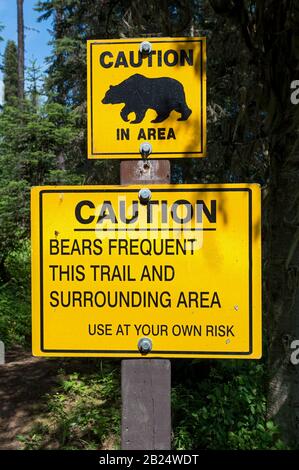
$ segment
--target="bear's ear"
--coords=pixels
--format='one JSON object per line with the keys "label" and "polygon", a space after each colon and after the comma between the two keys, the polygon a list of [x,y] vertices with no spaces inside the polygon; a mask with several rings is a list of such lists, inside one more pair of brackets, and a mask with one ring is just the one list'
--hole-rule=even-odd
{"label": "bear's ear", "polygon": [[111,84],[109,87],[110,91],[113,87]]}

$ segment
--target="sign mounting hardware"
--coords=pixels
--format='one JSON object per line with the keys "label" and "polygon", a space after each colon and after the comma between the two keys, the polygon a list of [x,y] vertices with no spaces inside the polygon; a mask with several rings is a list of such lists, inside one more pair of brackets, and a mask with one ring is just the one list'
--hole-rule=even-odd
{"label": "sign mounting hardware", "polygon": [[87,42],[88,110],[88,158],[95,159],[115,158],[124,159],[140,159],[139,147],[145,142],[152,144],[152,157],[156,159],[194,157],[206,157],[206,38],[151,38],[149,42],[141,38],[137,39],[107,40],[91,40]]}

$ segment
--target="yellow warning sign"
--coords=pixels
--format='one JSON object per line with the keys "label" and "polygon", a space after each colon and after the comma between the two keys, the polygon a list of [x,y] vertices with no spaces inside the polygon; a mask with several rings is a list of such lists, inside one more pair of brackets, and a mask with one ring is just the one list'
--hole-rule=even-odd
{"label": "yellow warning sign", "polygon": [[38,187],[32,189],[32,263],[33,353],[38,356],[101,356],[124,357],[160,357],[259,358],[261,354],[261,321],[260,186],[248,184],[220,185],[156,185],[150,187],[151,197],[148,203],[140,202],[138,186]]}
{"label": "yellow warning sign", "polygon": [[143,52],[144,39],[103,40],[95,40],[87,41],[88,112],[88,158],[140,158],[140,145],[146,142],[151,144],[153,158],[204,157],[206,152],[206,45],[205,38],[151,38],[146,43],[148,53]]}

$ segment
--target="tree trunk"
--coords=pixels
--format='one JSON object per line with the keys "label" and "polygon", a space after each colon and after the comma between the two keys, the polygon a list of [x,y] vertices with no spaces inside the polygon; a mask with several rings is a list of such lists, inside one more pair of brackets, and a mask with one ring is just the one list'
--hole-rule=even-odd
{"label": "tree trunk", "polygon": [[[270,244],[270,259],[267,271],[268,283],[269,347],[269,364],[268,419],[273,419],[280,427],[284,441],[288,444],[299,445],[299,366],[291,364],[290,357],[292,352],[291,344],[294,339],[299,339],[299,303],[298,286],[299,264],[299,236],[298,227],[299,183],[298,152],[293,153],[296,145],[295,138],[291,140],[291,136],[281,135],[281,140],[273,149],[273,158],[271,164],[271,180],[269,200],[270,226],[269,240]],[[290,138],[290,143],[286,142]]]}
{"label": "tree trunk", "polygon": [[299,340],[299,157],[298,136],[299,114],[299,105],[292,104],[290,98],[291,93],[290,86],[292,81],[298,78],[298,64],[299,50],[298,41],[299,11],[296,3],[285,0],[266,0],[251,2],[244,0],[209,0],[216,11],[230,16],[243,32],[253,64],[257,66],[262,87],[263,99],[261,105],[256,97],[257,113],[265,116],[262,131],[269,141],[270,171],[269,192],[264,209],[264,236],[265,244],[264,257],[265,275],[266,319],[268,334],[268,369],[269,373],[267,418],[278,424],[284,441],[290,445],[299,445],[299,365],[291,364],[292,340]]}
{"label": "tree trunk", "polygon": [[17,0],[17,12],[18,34],[18,96],[20,105],[24,97],[24,31],[23,8],[23,0]]}
{"label": "tree trunk", "polygon": [[299,219],[299,160],[298,137],[299,107],[292,104],[290,98],[291,92],[290,87],[292,80],[297,77],[298,52],[297,47],[299,17],[295,5],[285,0],[266,0],[260,12],[263,26],[262,41],[264,47],[263,62],[259,63],[263,67],[264,91],[268,96],[267,117],[265,123],[265,130],[269,137],[270,167],[270,185],[268,211],[269,216],[267,240],[269,247],[268,265],[266,271],[268,331],[269,368],[268,407],[267,417],[279,425],[283,439],[289,445],[299,445],[299,366],[291,363],[290,359],[292,351],[291,344],[294,339],[299,339],[299,291],[298,287],[299,263],[298,225]]}
{"label": "tree trunk", "polygon": [[[54,7],[55,13],[55,21],[56,41],[60,41],[66,33],[64,30],[63,19],[63,8],[60,4]],[[67,101],[67,86],[64,80],[58,80],[57,85],[55,101],[63,105],[65,105]],[[56,64],[57,70],[61,70],[63,68],[65,60],[62,52],[56,52]]]}

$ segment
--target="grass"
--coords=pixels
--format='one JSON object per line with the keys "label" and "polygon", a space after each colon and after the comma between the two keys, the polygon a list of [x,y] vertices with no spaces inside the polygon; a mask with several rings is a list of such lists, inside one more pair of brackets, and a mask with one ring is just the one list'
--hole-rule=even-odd
{"label": "grass", "polygon": [[75,372],[68,374],[63,370],[59,370],[59,384],[54,393],[45,395],[45,411],[29,432],[17,437],[23,449],[30,450],[44,449],[85,450],[115,449],[119,448],[120,420],[120,385],[119,380],[120,372],[117,364],[106,361],[104,365],[101,361],[97,361],[95,369],[83,373]]}

